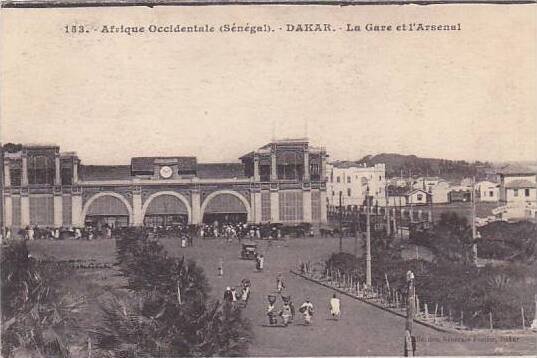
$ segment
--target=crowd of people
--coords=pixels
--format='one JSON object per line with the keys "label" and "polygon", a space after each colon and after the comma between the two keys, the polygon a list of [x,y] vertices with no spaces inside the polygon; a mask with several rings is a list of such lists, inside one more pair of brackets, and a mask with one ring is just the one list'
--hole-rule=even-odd
{"label": "crowd of people", "polygon": [[[269,326],[278,326],[278,316],[281,320],[281,324],[286,328],[295,318],[295,308],[293,304],[291,296],[283,293],[286,287],[283,277],[280,272],[276,278],[276,291],[277,295],[271,294],[267,295],[268,304],[266,308],[266,313]],[[312,324],[312,319],[315,311],[314,306],[309,297],[306,297],[304,301],[299,308],[299,311],[303,316],[305,326]],[[333,320],[339,320],[341,314],[340,305],[340,301],[335,292],[329,302],[330,315],[331,314]],[[282,302],[281,306],[278,310],[276,306],[278,296],[280,297]]]}
{"label": "crowd of people", "polygon": [[77,227],[64,227],[60,228],[46,227],[42,227],[35,225],[31,226],[28,226],[18,231],[15,236],[10,228],[6,228],[3,233],[0,234],[0,239],[4,239],[8,240],[17,236],[29,241],[38,240],[63,240],[67,239],[80,240],[109,239],[112,239],[114,232],[113,226],[104,226],[99,230],[91,226]]}
{"label": "crowd of people", "polygon": [[[253,224],[242,222],[220,222],[216,221],[210,224],[206,223],[197,225],[181,224],[176,223],[172,225],[150,225],[142,226],[145,232],[159,238],[172,238],[185,239],[186,244],[192,243],[192,237],[198,237],[202,239],[222,239],[229,242],[246,239],[280,239],[286,236],[292,236],[301,237],[306,235],[306,229],[300,226],[294,227],[286,227],[275,223]],[[62,227],[58,228],[48,226],[30,225],[15,232],[8,228],[0,233],[0,240],[13,238],[18,236],[30,240],[63,240],[67,239],[80,240],[110,239],[126,228],[105,223],[88,223],[80,227]],[[311,229],[307,229],[307,236],[313,236]]]}
{"label": "crowd of people", "polygon": [[224,303],[239,305],[239,307],[245,307],[247,306],[251,291],[251,284],[250,280],[245,278],[241,282],[240,287],[240,291],[237,290],[236,287],[227,286],[223,296]]}

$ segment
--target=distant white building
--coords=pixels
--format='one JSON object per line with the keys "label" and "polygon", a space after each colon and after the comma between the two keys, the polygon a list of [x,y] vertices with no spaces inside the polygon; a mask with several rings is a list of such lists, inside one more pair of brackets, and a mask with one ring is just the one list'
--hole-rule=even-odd
{"label": "distant white building", "polygon": [[435,204],[441,204],[449,202],[449,196],[448,194],[451,189],[449,183],[442,179],[438,177],[419,177],[413,181],[412,188],[417,189],[425,191],[431,196],[430,200]]}
{"label": "distant white building", "polygon": [[444,181],[439,181],[438,183],[429,190],[433,204],[444,204],[449,203],[449,193],[451,190],[450,184],[448,182]]}
{"label": "distant white building", "polygon": [[427,191],[420,189],[414,189],[408,193],[407,196],[407,204],[410,205],[425,205],[429,203],[430,199],[429,200],[430,195]]}
{"label": "distant white building", "polygon": [[460,186],[463,187],[471,187],[473,184],[473,178],[465,178],[461,180]]}
{"label": "distant white building", "polygon": [[369,187],[369,195],[373,197],[373,205],[386,206],[386,195],[385,191],[386,185],[386,171],[385,164],[379,163],[372,167],[360,166],[354,163],[344,162],[327,163],[326,169],[327,196],[328,205],[339,206],[339,197],[341,192],[341,204],[344,206],[358,206],[363,205],[366,195],[367,190]]}
{"label": "distant white building", "polygon": [[482,181],[475,184],[475,188],[476,192],[476,199],[482,202],[499,202],[500,185],[496,183],[488,181]]}
{"label": "distant white building", "polygon": [[532,173],[522,173],[518,174],[500,174],[500,199],[501,203],[516,204],[536,203],[537,199],[537,185],[536,175]]}
{"label": "distant white building", "polygon": [[387,180],[387,185],[395,187],[408,187],[411,180],[407,177],[393,177]]}
{"label": "distant white building", "polygon": [[537,176],[535,172],[508,167],[501,170],[499,174],[500,179],[499,194],[499,198],[502,205],[494,210],[493,213],[507,219],[536,219],[537,211]]}
{"label": "distant white building", "polygon": [[415,189],[420,189],[428,191],[438,184],[443,180],[437,177],[419,177],[413,181],[412,187]]}

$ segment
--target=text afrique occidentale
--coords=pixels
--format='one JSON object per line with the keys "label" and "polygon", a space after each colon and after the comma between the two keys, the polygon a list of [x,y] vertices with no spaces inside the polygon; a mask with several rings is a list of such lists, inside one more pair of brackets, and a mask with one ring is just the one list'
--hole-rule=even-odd
{"label": "text afrique occidentale", "polygon": [[381,25],[368,23],[364,25],[360,24],[345,24],[342,26],[337,26],[325,23],[306,23],[286,24],[282,26],[272,26],[267,24],[255,25],[250,24],[240,25],[234,23],[217,26],[207,24],[199,25],[159,25],[137,26],[115,25],[103,25],[99,28],[96,27],[92,28],[82,25],[65,25],[65,33],[81,33],[98,32],[108,34],[119,34],[134,35],[148,33],[213,33],[217,32],[226,33],[248,33],[252,34],[273,32],[277,31],[290,32],[334,32],[338,31],[347,32],[418,32],[461,31],[461,24],[438,24],[416,23],[404,23],[395,25],[387,24]]}

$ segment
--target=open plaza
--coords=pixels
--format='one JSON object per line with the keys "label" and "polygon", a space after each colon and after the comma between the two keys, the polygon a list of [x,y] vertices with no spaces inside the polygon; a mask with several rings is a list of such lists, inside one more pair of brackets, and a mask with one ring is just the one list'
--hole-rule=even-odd
{"label": "open plaza", "polygon": [[[329,303],[334,291],[292,274],[290,270],[298,270],[298,264],[303,261],[322,261],[338,250],[338,238],[290,238],[282,240],[257,240],[258,250],[266,257],[263,271],[256,270],[255,261],[241,258],[241,244],[237,241],[229,242],[219,239],[196,240],[193,247],[181,248],[179,240],[171,238],[160,240],[170,255],[194,259],[203,268],[211,286],[211,298],[222,300],[225,289],[229,286],[239,288],[242,280],[246,278],[251,281],[251,296],[246,308],[242,309],[244,316],[249,319],[254,337],[247,354],[253,356],[349,356],[380,355],[384,356],[403,355],[403,341],[405,326],[405,319],[347,296],[338,294],[341,301],[341,318],[337,322],[330,316]],[[513,331],[491,332],[484,330],[474,332],[448,333],[415,324],[414,331],[418,338],[417,355],[508,355],[531,354],[537,349],[536,335],[515,333],[519,338],[515,341],[501,340],[502,337],[513,335]],[[106,297],[111,290],[119,288],[123,282],[114,266],[107,268],[76,269],[74,274],[65,284],[75,293],[86,297],[87,303],[80,314],[83,328],[90,329],[98,325],[100,314],[99,301]],[[116,240],[67,241],[34,241],[29,243],[31,255],[39,259],[71,260],[99,264],[113,264],[116,259]],[[294,322],[287,327],[279,325],[269,327],[266,315],[267,295],[276,295],[278,308],[282,303],[276,289],[276,279],[279,274],[283,276],[285,287],[284,294],[291,296],[296,307],[300,306],[308,296],[314,305],[315,311],[311,325],[306,326],[302,317],[298,312]],[[343,252],[354,253],[354,239],[348,238],[343,240]],[[223,276],[218,275],[219,262],[223,262]],[[80,346],[87,343],[81,338]],[[361,241],[358,252],[362,252]]]}

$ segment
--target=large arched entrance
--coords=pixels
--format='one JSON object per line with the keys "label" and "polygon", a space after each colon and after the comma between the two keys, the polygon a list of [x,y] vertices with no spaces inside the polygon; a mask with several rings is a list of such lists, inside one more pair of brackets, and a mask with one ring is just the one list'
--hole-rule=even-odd
{"label": "large arched entrance", "polygon": [[142,209],[143,218],[144,225],[149,226],[168,226],[182,224],[187,224],[191,222],[191,212],[189,204],[185,197],[175,192],[161,192],[151,195],[146,201]]}
{"label": "large arched entrance", "polygon": [[216,221],[219,223],[234,223],[250,221],[250,207],[248,201],[243,196],[236,192],[232,191],[217,191],[219,192],[214,192],[207,196],[202,205],[201,212],[204,223],[213,223]]}
{"label": "large arched entrance", "polygon": [[124,197],[119,194],[111,192],[107,192],[97,194],[89,199],[85,205],[82,214],[85,226],[93,226],[100,230],[105,225],[112,227],[123,227],[128,226],[132,221],[132,209],[128,201]]}

